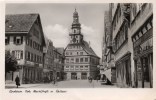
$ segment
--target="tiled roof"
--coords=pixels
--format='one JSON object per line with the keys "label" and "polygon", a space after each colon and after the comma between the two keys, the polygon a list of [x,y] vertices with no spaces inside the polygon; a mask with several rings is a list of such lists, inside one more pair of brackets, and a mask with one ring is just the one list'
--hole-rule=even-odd
{"label": "tiled roof", "polygon": [[73,44],[68,44],[68,46],[66,47],[73,45],[77,46],[76,45],[82,46],[82,48],[86,51],[88,55],[91,55],[99,58],[96,54],[91,47],[92,46],[88,46],[90,45],[85,41],[81,42],[83,43]]}
{"label": "tiled roof", "polygon": [[29,32],[29,31],[31,28],[33,24],[39,15],[40,14],[13,14],[11,15],[6,15],[5,18],[6,16],[5,23],[5,31],[8,32]]}
{"label": "tiled roof", "polygon": [[86,52],[90,55],[92,55],[98,57],[96,54],[86,41],[83,41],[82,47],[83,47]]}

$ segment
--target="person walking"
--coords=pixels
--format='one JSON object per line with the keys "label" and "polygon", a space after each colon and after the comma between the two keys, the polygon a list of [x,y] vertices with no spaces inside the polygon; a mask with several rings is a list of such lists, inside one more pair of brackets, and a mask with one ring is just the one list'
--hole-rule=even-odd
{"label": "person walking", "polygon": [[18,74],[15,79],[15,81],[18,89],[18,86],[20,86],[20,80],[18,76]]}
{"label": "person walking", "polygon": [[99,77],[96,78],[96,79],[98,83]]}
{"label": "person walking", "polygon": [[92,83],[92,75],[90,78],[90,83]]}

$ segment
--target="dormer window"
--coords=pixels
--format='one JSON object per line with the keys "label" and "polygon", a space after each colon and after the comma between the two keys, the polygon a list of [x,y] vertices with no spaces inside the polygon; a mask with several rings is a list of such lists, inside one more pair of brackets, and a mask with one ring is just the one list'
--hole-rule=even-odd
{"label": "dormer window", "polygon": [[23,43],[23,37],[21,36],[16,36],[18,37],[14,37],[14,43],[18,45]]}

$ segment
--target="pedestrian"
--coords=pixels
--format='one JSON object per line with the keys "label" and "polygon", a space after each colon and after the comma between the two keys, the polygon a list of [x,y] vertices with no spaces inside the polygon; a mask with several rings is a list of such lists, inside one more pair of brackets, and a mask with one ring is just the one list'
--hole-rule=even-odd
{"label": "pedestrian", "polygon": [[56,80],[55,76],[53,79],[55,85]]}
{"label": "pedestrian", "polygon": [[18,74],[15,79],[15,81],[18,89],[18,86],[20,86],[20,80],[18,76]]}
{"label": "pedestrian", "polygon": [[92,83],[92,77],[90,77],[90,83]]}
{"label": "pedestrian", "polygon": [[99,78],[97,77],[96,79],[98,83]]}
{"label": "pedestrian", "polygon": [[77,77],[76,75],[76,79],[77,81]]}

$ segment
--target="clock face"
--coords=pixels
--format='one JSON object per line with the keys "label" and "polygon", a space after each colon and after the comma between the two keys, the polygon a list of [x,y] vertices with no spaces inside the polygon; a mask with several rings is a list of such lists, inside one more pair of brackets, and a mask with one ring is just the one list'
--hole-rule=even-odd
{"label": "clock face", "polygon": [[76,38],[74,36],[73,40],[74,44],[76,42]]}

